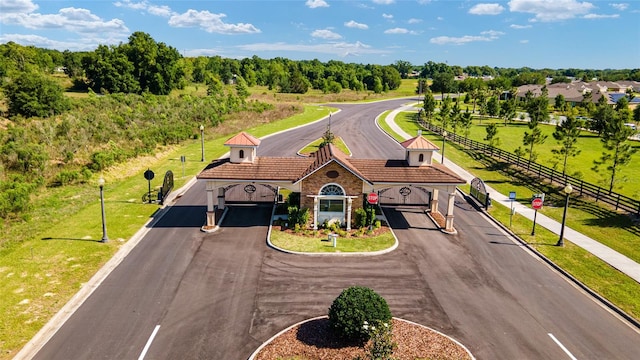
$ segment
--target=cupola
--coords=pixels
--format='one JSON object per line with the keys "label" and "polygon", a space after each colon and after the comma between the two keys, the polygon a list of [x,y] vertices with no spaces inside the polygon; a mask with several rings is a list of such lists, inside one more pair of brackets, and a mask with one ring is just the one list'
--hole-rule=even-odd
{"label": "cupola", "polygon": [[409,139],[400,144],[406,149],[405,158],[409,166],[430,166],[432,163],[433,152],[439,150],[439,147],[420,135]]}
{"label": "cupola", "polygon": [[259,139],[245,132],[241,132],[225,142],[224,145],[230,147],[230,163],[254,163],[257,156],[257,149],[260,143]]}

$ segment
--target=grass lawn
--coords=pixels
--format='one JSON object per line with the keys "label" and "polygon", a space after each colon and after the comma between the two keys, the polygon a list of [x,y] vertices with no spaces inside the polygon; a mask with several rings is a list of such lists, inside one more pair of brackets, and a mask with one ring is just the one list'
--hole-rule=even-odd
{"label": "grass lawn", "polygon": [[[608,189],[611,174],[603,167],[598,172],[593,170],[594,160],[598,160],[602,155],[604,149],[599,137],[594,133],[583,131],[578,139],[577,146],[581,151],[579,155],[568,158],[566,173],[573,176]],[[474,118],[473,125],[470,129],[469,138],[478,142],[487,143],[484,139],[486,135],[486,126],[492,122],[498,125],[499,148],[512,153],[519,147],[525,148],[522,144],[525,131],[530,131],[525,122],[514,122],[506,126],[502,120],[494,119],[482,119]],[[632,158],[630,163],[618,169],[615,191],[633,198],[640,198],[640,178],[636,175],[640,169],[640,155],[635,154]],[[562,159],[551,151],[561,147],[553,137],[555,125],[541,124],[540,129],[547,138],[544,143],[534,147],[534,151],[539,154],[536,162],[562,172]],[[640,151],[640,141],[630,141],[632,146]],[[463,135],[463,131],[459,129],[458,134]]]}
{"label": "grass lawn", "polygon": [[359,236],[350,235],[346,237],[338,237],[336,243],[336,247],[333,247],[333,243],[328,240],[328,230],[324,230],[313,231],[309,230],[296,234],[289,231],[281,231],[278,227],[273,227],[271,234],[271,241],[273,245],[283,249],[298,252],[323,253],[342,253],[371,252],[384,250],[389,248],[395,244],[395,238],[390,230],[386,227],[382,227],[377,235],[371,235],[362,234]]}
{"label": "grass lawn", "polygon": [[[600,294],[635,318],[640,320],[640,284],[569,241],[565,241],[566,246],[562,249],[554,246],[559,237],[538,225],[535,236],[530,236],[533,222],[517,214],[513,218],[512,231],[540,252],[592,289]],[[531,196],[535,193],[545,192],[547,196],[541,213],[556,220],[561,221],[564,202],[564,196],[558,193],[558,189],[539,182],[535,179],[523,176],[494,160],[481,157],[476,157],[450,142],[446,144],[446,157],[481,179],[490,186],[504,195],[516,190],[517,201],[530,206]],[[571,200],[566,222],[567,226],[592,238],[622,253],[640,263],[640,226],[629,217],[601,207],[586,200],[574,197]],[[405,131],[410,134],[416,133],[419,127],[413,120],[413,113],[400,113],[396,118],[397,124]],[[497,204],[491,207],[489,213],[507,227],[509,224],[509,209]],[[425,131],[422,135],[439,144],[443,138]],[[389,132],[398,140],[403,140],[396,134]],[[468,193],[469,185],[461,188]]]}
{"label": "grass lawn", "polygon": [[[320,149],[320,144],[325,140],[321,138],[312,142],[298,152],[301,154],[307,155],[316,151]],[[344,142],[341,137],[335,137],[333,144],[339,149],[347,155],[351,155],[350,149],[348,147]]]}

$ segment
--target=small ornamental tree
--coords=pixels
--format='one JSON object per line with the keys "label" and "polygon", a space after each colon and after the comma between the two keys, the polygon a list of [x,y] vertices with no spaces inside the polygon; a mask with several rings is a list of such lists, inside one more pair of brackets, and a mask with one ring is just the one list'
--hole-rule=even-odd
{"label": "small ornamental tree", "polygon": [[353,286],[344,290],[334,301],[329,309],[329,321],[332,328],[340,336],[347,339],[365,341],[369,340],[371,333],[365,325],[367,324],[390,323],[392,317],[386,300],[369,288],[358,286]]}

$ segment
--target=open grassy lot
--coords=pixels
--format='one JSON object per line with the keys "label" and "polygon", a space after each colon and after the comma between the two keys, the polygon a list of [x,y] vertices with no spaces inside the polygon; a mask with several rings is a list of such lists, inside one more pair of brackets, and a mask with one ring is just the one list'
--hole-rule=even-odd
{"label": "open grassy lot", "polygon": [[[530,236],[533,222],[517,214],[513,218],[512,231],[541,253],[566,270],[579,280],[637,319],[640,319],[640,284],[584,250],[567,241],[564,248],[553,247],[558,239],[556,235],[538,225],[534,236]],[[446,143],[446,157],[481,179],[496,190],[504,194],[516,190],[518,201],[529,206],[531,197],[535,193],[546,192],[545,207],[539,212],[561,222],[564,200],[564,196],[558,193],[559,189],[540,182],[536,179],[525,176],[492,159],[474,156],[463,149],[451,143]],[[635,260],[640,262],[640,227],[637,221],[624,214],[620,214],[592,203],[587,200],[573,197],[571,201],[566,224],[573,229],[593,238]],[[396,121],[403,130],[410,134],[415,134],[420,127],[414,122],[412,113],[406,112],[396,117]],[[503,224],[509,227],[509,209],[497,204],[491,207],[489,213]],[[441,143],[442,137],[423,131],[424,136],[437,144]],[[396,139],[402,140],[397,134],[390,132]],[[468,193],[468,184],[463,190]],[[381,124],[384,129],[386,125]]]}
{"label": "open grassy lot", "polygon": [[[600,172],[593,171],[594,161],[601,157],[604,150],[600,139],[595,132],[583,131],[577,143],[577,147],[581,150],[579,155],[568,158],[566,173],[573,176],[603,187],[608,188],[610,177],[610,173],[603,167]],[[479,142],[485,143],[484,138],[486,134],[486,126],[491,123],[496,123],[498,127],[498,136],[500,140],[499,148],[513,153],[518,147],[522,147],[524,132],[530,131],[524,122],[514,122],[505,126],[504,121],[496,119],[484,119],[474,118],[473,125],[470,129],[469,138]],[[614,190],[615,191],[633,198],[640,198],[640,178],[636,175],[640,169],[640,155],[636,154],[628,165],[620,167],[616,177],[619,181]],[[543,144],[536,145],[534,149],[538,154],[537,162],[562,172],[562,158],[551,151],[561,147],[552,135],[555,130],[555,125],[541,124],[540,128],[547,139]],[[631,141],[632,146],[640,150],[640,141]],[[458,134],[464,136],[463,130],[458,129]]]}

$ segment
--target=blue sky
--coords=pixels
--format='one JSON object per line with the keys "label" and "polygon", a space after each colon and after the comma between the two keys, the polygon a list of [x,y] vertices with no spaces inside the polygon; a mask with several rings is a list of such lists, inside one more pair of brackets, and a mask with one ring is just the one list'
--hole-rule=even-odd
{"label": "blue sky", "polygon": [[354,63],[388,65],[402,59],[418,66],[431,61],[463,66],[482,65],[502,67],[613,69],[640,67],[640,1],[522,0],[492,1],[402,0],[268,0],[256,1],[234,0],[165,1],[115,0],[70,1],[0,0],[0,44],[11,41],[24,45],[72,51],[94,50],[99,44],[115,45],[126,42],[131,32],[140,31],[150,34],[155,40],[176,48],[184,56],[219,56],[239,59],[256,55],[262,58],[282,57],[295,60],[337,60]]}

